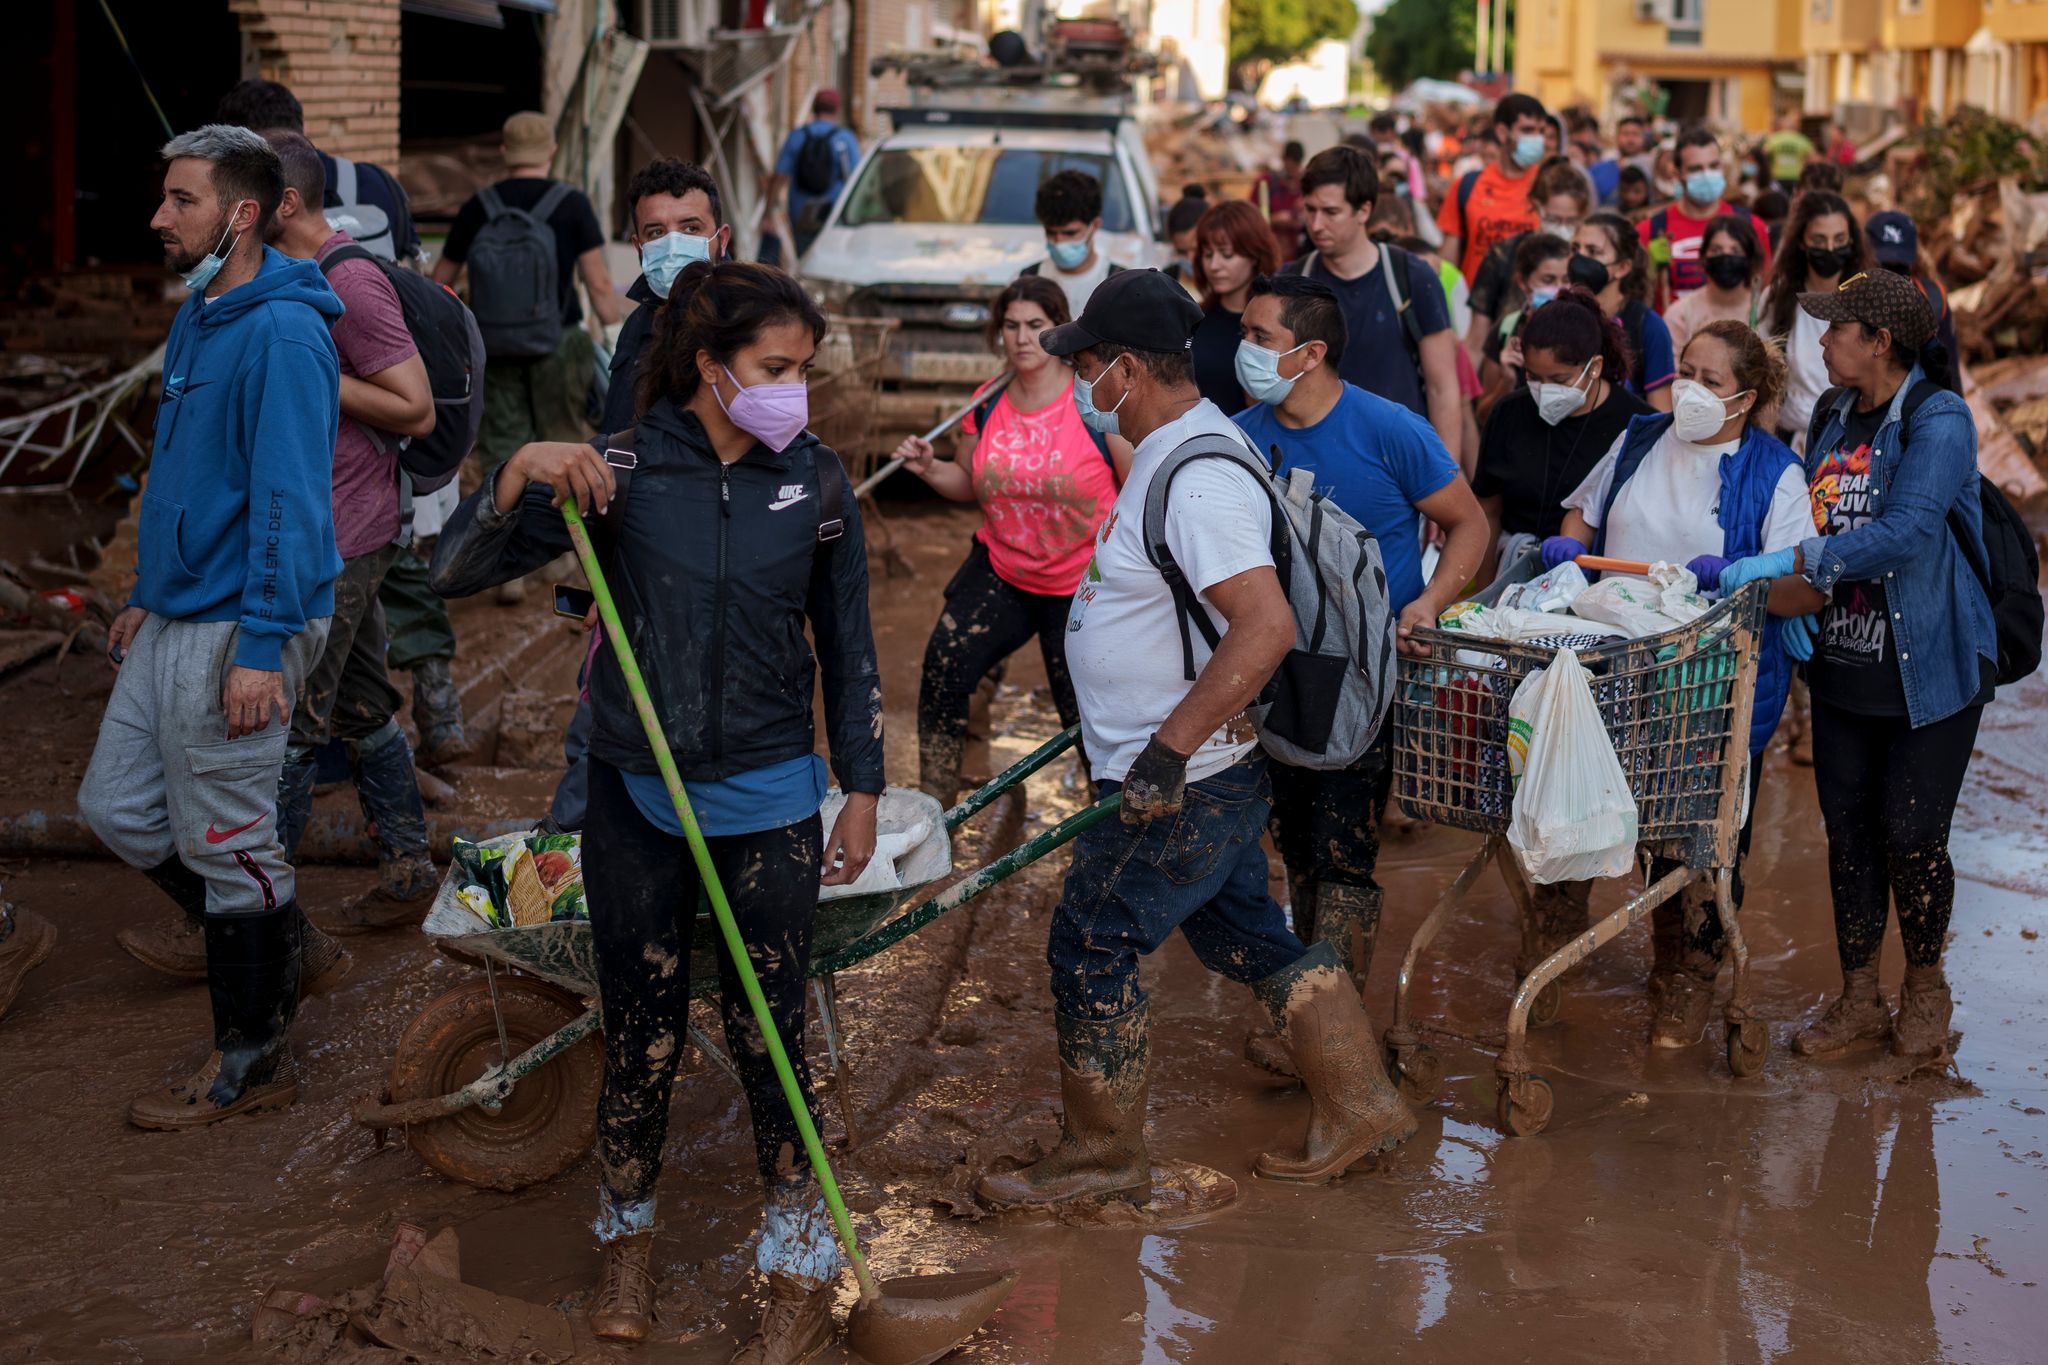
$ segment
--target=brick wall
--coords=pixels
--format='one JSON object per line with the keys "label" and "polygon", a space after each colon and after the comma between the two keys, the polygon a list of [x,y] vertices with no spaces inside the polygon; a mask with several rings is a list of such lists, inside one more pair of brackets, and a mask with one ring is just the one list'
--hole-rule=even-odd
{"label": "brick wall", "polygon": [[240,17],[253,74],[288,85],[304,106],[306,135],[324,151],[394,167],[398,164],[400,88],[400,0],[229,0],[229,9]]}

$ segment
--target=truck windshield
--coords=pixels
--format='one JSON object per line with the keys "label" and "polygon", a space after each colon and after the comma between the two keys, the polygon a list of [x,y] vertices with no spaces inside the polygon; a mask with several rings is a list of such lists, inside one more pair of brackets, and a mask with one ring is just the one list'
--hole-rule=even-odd
{"label": "truck windshield", "polygon": [[850,227],[884,223],[975,224],[997,226],[1035,226],[1034,199],[1040,183],[1063,170],[1078,170],[1097,177],[1104,185],[1103,229],[1112,232],[1133,231],[1132,212],[1110,155],[979,146],[935,146],[884,149],[870,161],[848,193],[840,224]]}

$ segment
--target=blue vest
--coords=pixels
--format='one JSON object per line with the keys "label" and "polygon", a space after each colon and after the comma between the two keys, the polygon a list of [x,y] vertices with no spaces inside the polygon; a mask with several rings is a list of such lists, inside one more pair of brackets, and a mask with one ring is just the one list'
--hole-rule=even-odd
{"label": "blue vest", "polygon": [[[1761,537],[1774,495],[1786,467],[1800,464],[1799,458],[1783,443],[1753,425],[1748,427],[1737,449],[1721,458],[1718,521],[1723,531],[1722,555],[1731,561],[1762,553]],[[1767,621],[1763,636],[1753,706],[1750,752],[1758,755],[1767,745],[1781,717],[1790,684],[1791,662],[1780,646],[1775,628]],[[1602,555],[1618,494],[1676,420],[1670,414],[1658,413],[1634,417],[1627,428],[1591,549],[1592,554]]]}

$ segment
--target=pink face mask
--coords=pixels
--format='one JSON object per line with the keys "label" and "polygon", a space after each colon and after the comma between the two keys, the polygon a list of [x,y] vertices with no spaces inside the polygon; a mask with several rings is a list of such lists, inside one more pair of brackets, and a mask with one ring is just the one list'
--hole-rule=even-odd
{"label": "pink face mask", "polygon": [[786,448],[808,423],[808,389],[804,383],[781,383],[741,386],[728,368],[725,372],[739,390],[729,407],[714,389],[714,396],[735,426],[758,439],[771,450],[779,452]]}

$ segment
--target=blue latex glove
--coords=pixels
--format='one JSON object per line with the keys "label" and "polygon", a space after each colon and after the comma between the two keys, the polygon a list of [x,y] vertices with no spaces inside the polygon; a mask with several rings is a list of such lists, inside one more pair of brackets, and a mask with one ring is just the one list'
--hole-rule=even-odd
{"label": "blue latex glove", "polygon": [[1722,573],[1732,561],[1721,556],[1713,555],[1701,555],[1691,560],[1685,567],[1695,575],[1701,592],[1712,592],[1717,590]]}
{"label": "blue latex glove", "polygon": [[1788,657],[1798,662],[1809,662],[1813,653],[1818,631],[1818,619],[1815,614],[1789,618],[1779,618],[1776,623],[1781,646]]}
{"label": "blue latex glove", "polygon": [[1539,548],[1544,569],[1548,571],[1567,561],[1589,552],[1589,547],[1577,538],[1559,535],[1544,540]]}
{"label": "blue latex glove", "polygon": [[1794,569],[1796,550],[1788,548],[1780,551],[1743,558],[1726,565],[1718,574],[1718,591],[1724,597],[1731,596],[1742,587],[1754,581],[1773,579],[1790,575]]}

